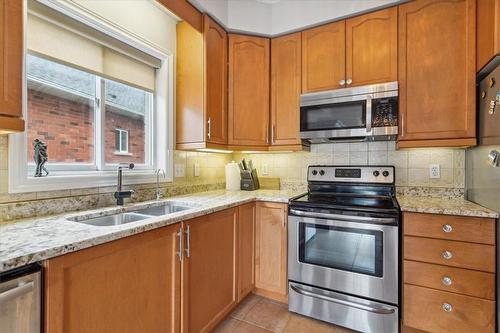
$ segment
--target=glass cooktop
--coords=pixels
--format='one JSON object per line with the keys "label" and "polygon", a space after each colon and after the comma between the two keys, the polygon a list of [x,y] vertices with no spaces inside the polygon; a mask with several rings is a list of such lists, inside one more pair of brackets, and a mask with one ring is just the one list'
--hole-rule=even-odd
{"label": "glass cooktop", "polygon": [[398,209],[397,203],[393,197],[389,196],[364,196],[348,194],[310,194],[308,193],[291,201],[294,206],[302,206],[311,208],[315,207],[333,209],[365,210],[380,212],[391,212]]}

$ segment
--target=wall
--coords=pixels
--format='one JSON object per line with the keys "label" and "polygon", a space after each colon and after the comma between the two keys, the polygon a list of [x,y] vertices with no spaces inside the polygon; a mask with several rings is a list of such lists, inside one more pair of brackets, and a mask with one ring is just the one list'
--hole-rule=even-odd
{"label": "wall", "polygon": [[301,29],[308,26],[315,25],[375,8],[400,2],[399,0],[290,0],[269,1],[246,0],[188,0],[201,10],[217,18],[220,22],[231,30],[243,31],[267,35],[273,35]]}
{"label": "wall", "polygon": [[[264,172],[267,168],[269,177],[280,177],[284,182],[293,183],[305,183],[307,173],[307,166],[316,164],[351,165],[394,165],[396,169],[396,185],[400,187],[424,187],[458,189],[463,193],[465,178],[465,149],[417,149],[395,150],[395,142],[377,142],[375,143],[345,143],[313,145],[310,152],[271,154],[235,154],[234,159],[238,161],[242,158],[252,159],[259,171],[259,175],[264,176]],[[441,179],[431,179],[429,176],[428,164],[441,164]]]}

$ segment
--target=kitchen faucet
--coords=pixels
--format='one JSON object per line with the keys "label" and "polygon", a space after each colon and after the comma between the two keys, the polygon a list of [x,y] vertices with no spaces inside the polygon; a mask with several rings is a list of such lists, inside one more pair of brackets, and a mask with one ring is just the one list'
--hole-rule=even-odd
{"label": "kitchen faucet", "polygon": [[156,199],[157,201],[161,199],[161,192],[159,187],[159,183],[160,173],[162,173],[164,178],[166,177],[164,169],[160,169],[162,168],[155,170],[156,176]]}
{"label": "kitchen faucet", "polygon": [[117,205],[122,206],[124,205],[124,198],[130,198],[134,192],[134,191],[131,190],[127,191],[122,191],[122,171],[123,169],[127,169],[131,170],[136,166],[132,163],[128,164],[124,163],[120,163],[118,167],[117,191],[114,193],[114,197],[115,197],[117,201]]}

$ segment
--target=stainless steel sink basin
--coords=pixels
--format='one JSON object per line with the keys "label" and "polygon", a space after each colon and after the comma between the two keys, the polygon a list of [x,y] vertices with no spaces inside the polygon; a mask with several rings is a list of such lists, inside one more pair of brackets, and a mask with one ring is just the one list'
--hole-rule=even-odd
{"label": "stainless steel sink basin", "polygon": [[173,202],[168,202],[160,206],[150,207],[134,211],[135,212],[141,214],[156,216],[159,216],[166,215],[186,210],[191,209],[196,207],[192,207]]}
{"label": "stainless steel sink basin", "polygon": [[99,226],[114,226],[142,220],[152,217],[152,216],[141,214],[134,212],[128,212],[126,213],[120,213],[112,215],[98,217],[81,220],[74,219],[73,221],[90,225]]}

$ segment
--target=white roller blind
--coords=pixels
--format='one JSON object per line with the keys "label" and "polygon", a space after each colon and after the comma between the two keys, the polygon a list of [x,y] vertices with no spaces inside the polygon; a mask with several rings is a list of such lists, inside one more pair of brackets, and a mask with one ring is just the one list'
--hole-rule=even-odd
{"label": "white roller blind", "polygon": [[[28,14],[27,35],[27,47],[29,51],[72,66],[115,80],[150,91],[155,91],[155,69],[159,67],[160,61],[137,50],[128,45],[118,45],[122,42],[111,40],[109,36],[103,36],[99,33],[90,33],[95,31],[89,27],[85,29],[76,30],[83,24],[76,21],[68,27],[68,17],[63,17],[57,21],[55,16],[63,14],[53,13],[49,19],[43,15],[36,14],[32,11]],[[132,51],[130,55],[122,51],[124,50]],[[110,48],[110,44],[118,47]]]}

